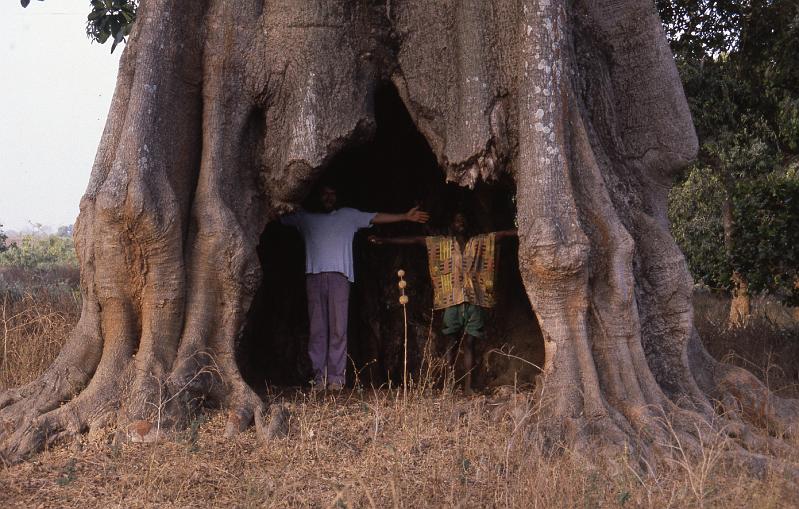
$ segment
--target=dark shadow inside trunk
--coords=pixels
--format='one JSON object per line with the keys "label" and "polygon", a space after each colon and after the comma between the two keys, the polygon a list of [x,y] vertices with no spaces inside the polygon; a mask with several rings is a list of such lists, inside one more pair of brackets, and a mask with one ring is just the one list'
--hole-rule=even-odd
{"label": "dark shadow inside trunk", "polygon": [[[471,191],[446,183],[427,142],[417,130],[394,87],[386,83],[375,94],[376,129],[372,139],[346,147],[333,158],[319,182],[331,183],[337,190],[338,204],[367,211],[404,212],[418,203],[432,214],[429,225],[403,223],[377,226],[359,232],[354,239],[355,279],[350,298],[347,384],[381,385],[389,380],[402,381],[404,331],[402,307],[398,302],[397,269],[405,269],[408,286],[408,367],[415,380],[426,361],[425,352],[435,354],[445,347],[440,331],[441,312],[432,313],[432,294],[425,249],[420,246],[375,246],[368,243],[367,235],[394,236],[439,234],[445,232],[455,210],[465,210],[476,232],[513,228],[515,215],[514,190],[511,180],[479,185]],[[311,377],[310,362],[307,356],[308,326],[305,291],[303,242],[297,231],[274,222],[265,227],[258,250],[264,272],[262,284],[252,303],[239,351],[239,362],[246,379],[256,390],[268,385],[292,385],[306,383]],[[521,283],[517,260],[517,242],[512,239],[502,241],[497,268],[498,305],[488,313],[486,338],[476,346],[476,355],[484,360],[476,378],[477,386],[530,383],[537,370],[530,364],[543,365],[543,339]]]}

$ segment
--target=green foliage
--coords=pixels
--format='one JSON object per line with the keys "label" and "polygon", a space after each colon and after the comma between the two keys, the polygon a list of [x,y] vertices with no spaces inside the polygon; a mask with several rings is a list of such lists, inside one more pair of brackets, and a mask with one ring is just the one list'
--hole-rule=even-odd
{"label": "green foliage", "polygon": [[704,56],[732,50],[738,42],[737,34],[744,8],[741,0],[656,0],[656,4],[675,55],[691,58],[700,58]]}
{"label": "green foliage", "polygon": [[[700,141],[699,158],[695,166],[688,169],[670,195],[669,212],[675,237],[684,251],[695,278],[715,286],[729,287],[731,271],[737,270],[748,280],[751,290],[771,290],[792,301],[796,298],[793,282],[798,243],[788,241],[795,238],[796,215],[792,205],[798,200],[795,172],[791,165],[799,155],[799,2],[792,0],[656,0],[679,70]],[[734,218],[729,244],[725,245],[722,218],[722,206],[728,197]]]}
{"label": "green foliage", "polygon": [[136,17],[137,0],[91,0],[92,10],[88,16],[86,30],[89,37],[101,43],[105,43],[109,39],[113,41],[111,49],[112,54],[118,44],[129,35]]}
{"label": "green foliage", "polygon": [[729,288],[733,269],[745,275],[752,291],[767,291],[776,295],[788,304],[799,305],[799,289],[795,285],[799,272],[799,172],[795,165],[782,172],[773,172],[755,177],[737,179],[730,184],[735,230],[735,236],[729,257],[726,251],[721,210],[726,194],[725,187],[720,181],[719,173],[707,167],[694,166],[682,183],[673,188],[669,198],[669,213],[675,238],[686,254],[689,267],[696,279],[709,286]]}
{"label": "green foliage", "polygon": [[8,247],[4,252],[0,253],[0,267],[17,267],[27,269],[47,269],[59,266],[77,266],[77,259],[73,238],[55,235],[36,235],[30,234],[24,236],[17,242]]}
{"label": "green foliage", "polygon": [[[91,0],[91,10],[87,18],[86,33],[92,39],[102,44],[110,40],[112,41],[111,52],[129,35],[136,17],[138,5],[138,0]],[[31,0],[21,0],[22,7],[27,7]]]}
{"label": "green foliage", "polygon": [[799,305],[799,288],[795,287],[799,276],[799,176],[795,167],[782,174],[775,173],[759,179],[746,179],[738,181],[735,188],[734,213],[737,223],[735,244],[732,259],[734,265],[742,274],[746,274],[751,289],[755,291],[766,290],[775,293],[790,305]]}
{"label": "green foliage", "polygon": [[686,255],[689,268],[697,280],[711,287],[728,287],[730,282],[731,264],[725,253],[723,224],[720,212],[724,198],[723,188],[716,173],[705,167],[693,167],[682,183],[672,189],[669,199],[669,215],[672,225],[672,233]]}
{"label": "green foliage", "polygon": [[6,242],[7,240],[7,236],[4,232],[2,228],[2,224],[0,224],[0,253],[4,252],[7,248]]}

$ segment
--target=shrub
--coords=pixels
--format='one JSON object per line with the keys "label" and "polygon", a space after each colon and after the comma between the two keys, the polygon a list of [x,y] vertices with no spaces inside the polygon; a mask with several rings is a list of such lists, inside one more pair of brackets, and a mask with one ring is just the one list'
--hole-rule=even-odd
{"label": "shrub", "polygon": [[78,266],[73,238],[67,236],[49,235],[36,235],[30,234],[24,236],[17,242],[0,254],[0,267],[18,267],[26,269],[47,269],[59,266]]}
{"label": "shrub", "polygon": [[796,166],[790,166],[786,169],[736,178],[728,186],[732,205],[733,219],[732,252],[728,256],[725,244],[721,213],[725,192],[719,172],[698,165],[691,169],[683,182],[673,188],[669,196],[669,216],[674,236],[684,253],[692,274],[696,280],[712,287],[730,289],[733,269],[745,277],[752,293],[768,292],[790,305],[799,305],[799,288],[796,284],[799,279],[799,227],[799,172]]}

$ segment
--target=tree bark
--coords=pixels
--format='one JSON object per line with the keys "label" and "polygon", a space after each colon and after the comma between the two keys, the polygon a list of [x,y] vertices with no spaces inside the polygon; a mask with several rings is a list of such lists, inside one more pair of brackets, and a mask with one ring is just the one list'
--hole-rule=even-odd
{"label": "tree bark", "polygon": [[[77,224],[76,237],[82,273],[83,312],[78,326],[56,361],[38,380],[0,396],[0,449],[6,461],[18,461],[48,443],[116,421],[134,440],[156,438],[160,430],[179,425],[204,401],[227,409],[229,435],[266,413],[262,399],[244,382],[235,355],[262,272],[256,249],[266,224],[301,201],[337,153],[374,135],[374,91],[383,83],[392,82],[448,180],[464,186],[509,177],[515,181],[521,277],[545,340],[541,418],[548,444],[571,443],[575,450],[634,451],[645,457],[676,433],[688,447],[699,446],[698,425],[741,433],[748,421],[767,425],[772,433],[794,433],[799,410],[797,403],[775,397],[748,372],[718,363],[707,355],[693,327],[692,284],[685,261],[668,230],[665,199],[674,174],[696,155],[697,142],[686,101],[654,4],[646,1],[474,0],[431,2],[412,0],[381,2],[338,0],[290,2],[142,0],[138,19],[121,62],[116,92]],[[749,440],[741,446],[758,452],[763,442]],[[721,402],[723,417],[715,412],[713,401]]]}

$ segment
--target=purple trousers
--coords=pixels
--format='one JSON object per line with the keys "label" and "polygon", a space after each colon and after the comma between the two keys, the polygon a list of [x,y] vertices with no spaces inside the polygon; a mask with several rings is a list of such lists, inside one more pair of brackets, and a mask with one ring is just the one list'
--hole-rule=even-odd
{"label": "purple trousers", "polygon": [[332,384],[344,384],[347,358],[347,330],[350,283],[346,276],[337,272],[324,272],[317,274],[306,274],[306,283],[310,331],[308,350],[314,373],[314,380],[317,385]]}

